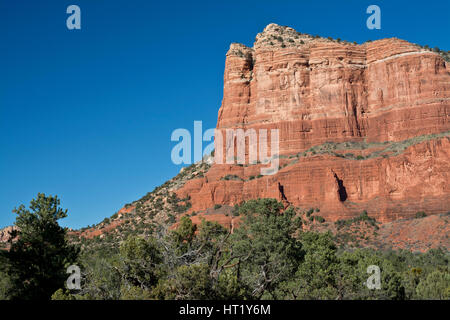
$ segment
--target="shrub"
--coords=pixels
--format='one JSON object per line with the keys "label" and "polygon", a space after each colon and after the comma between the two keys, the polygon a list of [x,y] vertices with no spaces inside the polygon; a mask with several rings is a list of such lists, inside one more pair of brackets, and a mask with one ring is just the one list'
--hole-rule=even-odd
{"label": "shrub", "polygon": [[187,202],[186,200],[185,205],[180,205],[176,204],[174,207],[174,209],[177,213],[181,213],[186,212],[190,207],[191,209],[192,204],[188,201]]}
{"label": "shrub", "polygon": [[322,223],[326,222],[325,221],[325,219],[321,216],[315,216],[315,218],[314,219],[319,222]]}
{"label": "shrub", "polygon": [[233,209],[232,211],[232,215],[235,216],[239,216],[239,205],[236,204]]}
{"label": "shrub", "polygon": [[168,220],[167,218],[166,222],[172,224],[176,222],[176,219],[174,215],[172,214],[168,214]]}
{"label": "shrub", "polygon": [[425,212],[424,211],[420,211],[416,213],[415,218],[423,218],[427,216]]}
{"label": "shrub", "polygon": [[242,180],[239,176],[235,175],[227,174],[229,175],[225,175],[227,176],[221,178],[221,180]]}
{"label": "shrub", "polygon": [[338,229],[340,229],[344,226],[350,226],[354,223],[360,222],[364,221],[373,226],[377,229],[379,228],[376,223],[376,219],[372,217],[369,217],[366,210],[364,210],[361,214],[360,216],[351,219],[345,220],[336,220],[335,224]]}
{"label": "shrub", "polygon": [[425,278],[421,280],[416,289],[417,296],[421,299],[431,299],[435,300],[437,299],[446,300],[450,299],[450,273],[437,270],[431,273]]}
{"label": "shrub", "polygon": [[223,206],[219,204],[215,204],[214,207],[215,211],[216,210],[222,207]]}

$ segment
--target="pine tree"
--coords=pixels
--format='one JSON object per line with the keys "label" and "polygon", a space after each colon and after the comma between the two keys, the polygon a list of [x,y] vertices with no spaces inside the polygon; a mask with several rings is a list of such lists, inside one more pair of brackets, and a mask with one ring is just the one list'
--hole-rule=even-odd
{"label": "pine tree", "polygon": [[63,287],[67,278],[66,267],[75,262],[78,255],[79,249],[69,244],[66,238],[66,230],[58,225],[58,220],[67,216],[67,211],[59,207],[60,201],[57,196],[47,196],[40,193],[30,202],[29,211],[23,204],[13,211],[17,214],[15,224],[18,229],[11,234],[11,240],[17,237],[17,241],[11,241],[10,251],[6,253],[7,271],[11,281],[11,289],[8,296],[12,299],[22,299],[26,300],[37,299],[49,299],[54,292]]}

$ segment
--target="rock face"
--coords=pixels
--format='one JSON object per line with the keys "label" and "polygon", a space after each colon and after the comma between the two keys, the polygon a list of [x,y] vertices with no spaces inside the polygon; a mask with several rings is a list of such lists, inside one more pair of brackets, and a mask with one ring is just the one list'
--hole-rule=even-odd
{"label": "rock face", "polygon": [[[0,229],[0,250],[5,249],[9,250],[9,247],[10,233],[13,231],[18,229],[14,226],[9,226],[2,229]],[[15,241],[16,239],[16,238],[12,240]]]}
{"label": "rock face", "polygon": [[275,175],[259,176],[261,164],[248,165],[248,149],[254,145],[247,140],[247,164],[214,164],[205,176],[188,182],[176,192],[180,198],[191,196],[192,210],[203,210],[218,204],[234,205],[248,199],[271,197],[304,208],[319,207],[322,216],[330,221],[354,216],[364,210],[381,222],[410,217],[420,210],[433,215],[449,211],[450,195],[449,179],[450,165],[450,67],[440,55],[403,40],[385,39],[359,45],[309,36],[297,32],[291,28],[270,24],[257,36],[253,49],[240,44],[232,44],[226,56],[223,102],[218,114],[217,128],[225,138],[227,129],[279,129],[280,170]]}

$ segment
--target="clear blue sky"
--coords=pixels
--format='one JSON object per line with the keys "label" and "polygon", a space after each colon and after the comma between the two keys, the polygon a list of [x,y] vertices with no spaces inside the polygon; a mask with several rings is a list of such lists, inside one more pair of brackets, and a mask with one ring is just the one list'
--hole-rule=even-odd
{"label": "clear blue sky", "polygon": [[[301,32],[360,42],[394,36],[418,43],[450,50],[449,23],[450,1],[381,1],[377,0],[313,1],[218,0],[200,1],[63,0],[47,1],[0,0],[0,227],[12,224],[15,219],[12,209],[22,203],[27,204],[39,192],[59,195],[65,208],[69,209],[69,217],[62,221],[62,225],[77,228],[96,223],[120,209],[123,205],[139,198],[178,173],[180,167],[171,163],[170,152],[175,143],[170,141],[171,132],[179,127],[193,130],[193,120],[202,120],[205,128],[214,128],[222,96],[223,74],[225,54],[231,41],[252,45],[256,34],[271,22],[290,26]],[[82,30],[70,31],[66,28],[66,7],[72,4],[80,5],[82,15]],[[371,3],[381,6],[382,30],[367,30],[365,10]]]}

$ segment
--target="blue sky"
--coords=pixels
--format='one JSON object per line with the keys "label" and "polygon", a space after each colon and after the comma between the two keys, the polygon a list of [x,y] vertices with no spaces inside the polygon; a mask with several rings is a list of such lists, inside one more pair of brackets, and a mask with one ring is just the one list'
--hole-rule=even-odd
{"label": "blue sky", "polygon": [[[392,36],[450,51],[449,20],[450,5],[448,1],[428,0],[424,6],[422,1],[367,1],[361,0],[329,1],[238,1],[234,0],[184,1],[77,0],[31,1],[0,1],[0,227],[12,224],[15,219],[12,209],[20,204],[27,204],[39,192],[59,195],[64,208],[69,209],[69,215],[61,225],[77,228],[96,223],[120,209],[123,205],[139,198],[178,173],[180,167],[171,163],[170,152],[175,143],[170,141],[171,132],[178,127],[193,130],[193,120],[202,120],[204,129],[215,127],[222,96],[223,74],[225,54],[231,42],[240,42],[251,46],[257,33],[271,22],[290,26],[301,32],[359,42]],[[66,7],[76,3],[81,9],[81,30],[67,30],[66,25]],[[381,30],[366,29],[366,9],[371,3],[381,7]]]}

